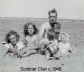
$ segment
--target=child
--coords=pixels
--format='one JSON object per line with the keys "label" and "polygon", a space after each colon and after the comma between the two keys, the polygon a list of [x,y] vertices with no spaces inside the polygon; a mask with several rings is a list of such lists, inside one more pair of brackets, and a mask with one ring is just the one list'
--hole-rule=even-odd
{"label": "child", "polygon": [[[45,31],[43,35],[43,39],[40,41],[40,45],[41,51],[44,51],[47,59],[54,59],[54,57],[52,57],[58,50],[58,41],[56,40],[54,34],[55,36],[55,31],[54,33],[52,29],[49,29],[47,33],[45,29]],[[46,38],[46,36],[47,36],[47,37]]]}
{"label": "child", "polygon": [[58,58],[54,55],[57,54],[58,50],[58,42],[56,38],[55,40],[55,34],[54,31],[53,33],[51,29],[49,32],[48,30],[48,34],[47,37],[48,35],[49,44],[47,45],[47,49],[45,55],[46,53],[46,59],[50,60],[52,59],[56,59]]}
{"label": "child", "polygon": [[24,34],[25,36],[24,43],[27,48],[27,53],[23,55],[23,57],[30,56],[28,55],[33,54],[37,53],[38,45],[38,39],[36,34],[38,33],[38,30],[36,26],[32,23],[28,23],[24,25]]}
{"label": "child", "polygon": [[57,39],[59,43],[59,37],[61,26],[61,25],[56,22],[54,24],[54,28],[53,28],[55,32],[55,39]]}
{"label": "child", "polygon": [[20,55],[19,54],[20,50],[24,48],[24,46],[22,42],[20,41],[19,40],[19,34],[18,36],[17,32],[13,31],[9,31],[11,32],[7,33],[5,40],[6,40],[6,43],[4,43],[5,47],[7,47],[7,51],[5,52],[3,56],[5,56],[8,52],[13,53],[14,53],[14,57],[15,55],[16,57]]}
{"label": "child", "polygon": [[61,42],[59,42],[59,51],[62,57],[63,56],[68,56],[69,58],[69,51],[72,52],[73,52],[70,46],[70,43],[68,41],[69,37],[67,33],[62,33],[60,36]]}

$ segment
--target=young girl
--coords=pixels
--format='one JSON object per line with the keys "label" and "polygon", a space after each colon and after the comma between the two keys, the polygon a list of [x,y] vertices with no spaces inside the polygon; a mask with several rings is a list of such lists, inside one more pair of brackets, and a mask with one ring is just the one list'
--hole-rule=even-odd
{"label": "young girl", "polygon": [[14,56],[17,56],[15,57],[20,56],[20,52],[23,48],[24,50],[24,46],[22,42],[20,41],[19,40],[19,34],[18,36],[17,32],[13,31],[9,31],[11,32],[7,33],[5,40],[6,40],[6,44],[5,42],[4,44],[7,49],[7,51],[2,55],[5,56],[8,52],[13,53],[14,53]]}
{"label": "young girl", "polygon": [[68,56],[69,58],[69,51],[72,52],[73,52],[70,46],[70,45],[69,41],[68,43],[69,37],[67,33],[62,33],[60,36],[61,42],[59,42],[59,51],[62,57],[63,56]]}
{"label": "young girl", "polygon": [[38,30],[36,26],[32,23],[28,23],[24,25],[24,34],[25,36],[24,43],[27,48],[27,53],[24,54],[23,57],[30,56],[28,55],[33,54],[37,53],[38,45],[38,38],[36,34],[38,33]]}

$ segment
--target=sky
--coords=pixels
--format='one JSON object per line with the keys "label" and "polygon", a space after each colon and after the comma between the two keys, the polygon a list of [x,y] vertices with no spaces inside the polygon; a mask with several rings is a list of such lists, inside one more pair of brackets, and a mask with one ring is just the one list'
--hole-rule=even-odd
{"label": "sky", "polygon": [[55,8],[56,9],[58,14],[58,18],[65,19],[80,19],[84,20],[84,7],[83,9],[84,5],[84,0],[0,0],[0,17],[26,17],[30,18],[28,17],[33,18],[48,18],[48,11],[51,10]]}

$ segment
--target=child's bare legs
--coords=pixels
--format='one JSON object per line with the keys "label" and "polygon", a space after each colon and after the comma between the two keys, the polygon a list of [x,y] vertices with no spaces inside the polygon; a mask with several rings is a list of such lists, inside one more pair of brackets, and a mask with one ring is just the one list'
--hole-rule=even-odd
{"label": "child's bare legs", "polygon": [[55,56],[60,57],[62,56],[59,50],[58,51]]}
{"label": "child's bare legs", "polygon": [[18,54],[21,58],[23,55],[23,54],[27,53],[27,50],[26,49],[22,49],[22,50],[18,52]]}
{"label": "child's bare legs", "polygon": [[67,53],[67,57],[70,58],[70,55],[68,51]]}
{"label": "child's bare legs", "polygon": [[23,53],[22,57],[26,57],[31,55],[32,54],[36,54],[38,52],[35,50],[29,50],[24,54]]}
{"label": "child's bare legs", "polygon": [[50,57],[51,55],[49,51],[47,49],[45,55],[46,53],[46,59],[50,60],[55,59],[54,57]]}
{"label": "child's bare legs", "polygon": [[46,50],[46,46],[44,44],[40,44],[39,48],[39,52],[37,52],[41,54],[44,55]]}

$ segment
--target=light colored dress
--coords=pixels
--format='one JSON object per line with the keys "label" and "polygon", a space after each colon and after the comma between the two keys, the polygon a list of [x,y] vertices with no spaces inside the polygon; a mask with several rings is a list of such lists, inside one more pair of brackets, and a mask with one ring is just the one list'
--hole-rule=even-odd
{"label": "light colored dress", "polygon": [[64,44],[65,43],[60,42],[59,45],[59,49],[62,56],[64,56],[68,55],[69,52],[68,52],[70,49],[70,43],[68,42]]}

